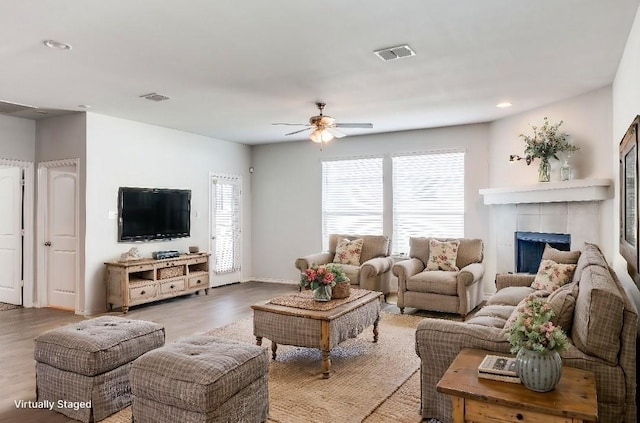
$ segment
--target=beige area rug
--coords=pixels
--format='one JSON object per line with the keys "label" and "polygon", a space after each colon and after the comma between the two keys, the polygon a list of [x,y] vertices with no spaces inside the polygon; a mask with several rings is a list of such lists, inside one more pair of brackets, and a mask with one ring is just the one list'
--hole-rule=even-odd
{"label": "beige area rug", "polygon": [[[414,350],[415,328],[421,317],[382,313],[379,329],[379,343],[373,343],[372,327],[368,328],[356,338],[344,342],[332,350],[332,371],[330,379],[322,379],[321,354],[319,350],[279,345],[277,359],[271,362],[269,372],[270,416],[269,421],[273,423],[287,423],[380,422],[420,422],[419,410],[420,394],[418,370],[421,363]],[[206,333],[252,343],[256,340],[252,334],[252,319],[245,319]],[[130,407],[102,421],[106,423],[129,423],[131,419]],[[270,347],[270,342],[265,340],[264,347]],[[388,406],[385,401],[392,401]]]}

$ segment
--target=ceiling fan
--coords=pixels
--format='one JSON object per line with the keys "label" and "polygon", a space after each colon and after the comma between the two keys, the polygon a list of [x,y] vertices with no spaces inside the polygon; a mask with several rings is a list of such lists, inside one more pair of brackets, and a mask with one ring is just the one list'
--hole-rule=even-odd
{"label": "ceiling fan", "polygon": [[273,123],[273,125],[307,126],[307,128],[298,130],[285,134],[286,136],[308,131],[312,131],[309,137],[313,141],[321,144],[321,148],[322,150],[322,145],[335,138],[341,138],[347,135],[335,128],[373,128],[373,123],[337,123],[334,118],[322,114],[326,104],[318,101],[316,104],[319,110],[319,115],[313,116],[309,119],[309,124],[279,123]]}

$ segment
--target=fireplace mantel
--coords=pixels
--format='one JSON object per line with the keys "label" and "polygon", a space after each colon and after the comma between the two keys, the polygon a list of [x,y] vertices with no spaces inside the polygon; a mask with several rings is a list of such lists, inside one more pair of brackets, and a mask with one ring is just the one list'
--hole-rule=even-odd
{"label": "fireplace mantel", "polygon": [[532,185],[513,187],[479,189],[479,194],[484,197],[484,204],[488,205],[495,204],[545,203],[554,202],[597,201],[602,201],[613,197],[611,187],[612,183],[610,179],[577,179],[566,181],[541,183]]}

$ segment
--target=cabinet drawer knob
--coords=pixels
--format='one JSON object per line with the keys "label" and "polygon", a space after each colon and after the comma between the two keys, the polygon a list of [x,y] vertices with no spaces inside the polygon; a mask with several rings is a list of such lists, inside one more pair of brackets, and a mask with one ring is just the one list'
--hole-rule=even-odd
{"label": "cabinet drawer knob", "polygon": [[516,416],[516,419],[519,420],[523,420],[524,418],[524,416],[520,413],[519,412]]}
{"label": "cabinet drawer knob", "polygon": [[170,284],[170,288],[173,289],[175,288],[175,285],[172,284],[171,286]]}
{"label": "cabinet drawer knob", "polygon": [[197,281],[197,284],[200,284],[201,282],[201,281],[199,278]]}
{"label": "cabinet drawer knob", "polygon": [[145,292],[143,289],[140,293],[140,295],[144,295],[145,293]]}

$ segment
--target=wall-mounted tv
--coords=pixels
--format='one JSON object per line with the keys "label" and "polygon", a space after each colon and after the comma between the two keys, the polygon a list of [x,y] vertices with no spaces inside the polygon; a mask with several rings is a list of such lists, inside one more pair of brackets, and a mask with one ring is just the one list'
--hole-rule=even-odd
{"label": "wall-mounted tv", "polygon": [[155,240],[190,237],[190,210],[191,190],[142,188],[130,187],[120,187],[118,194],[118,242]]}

